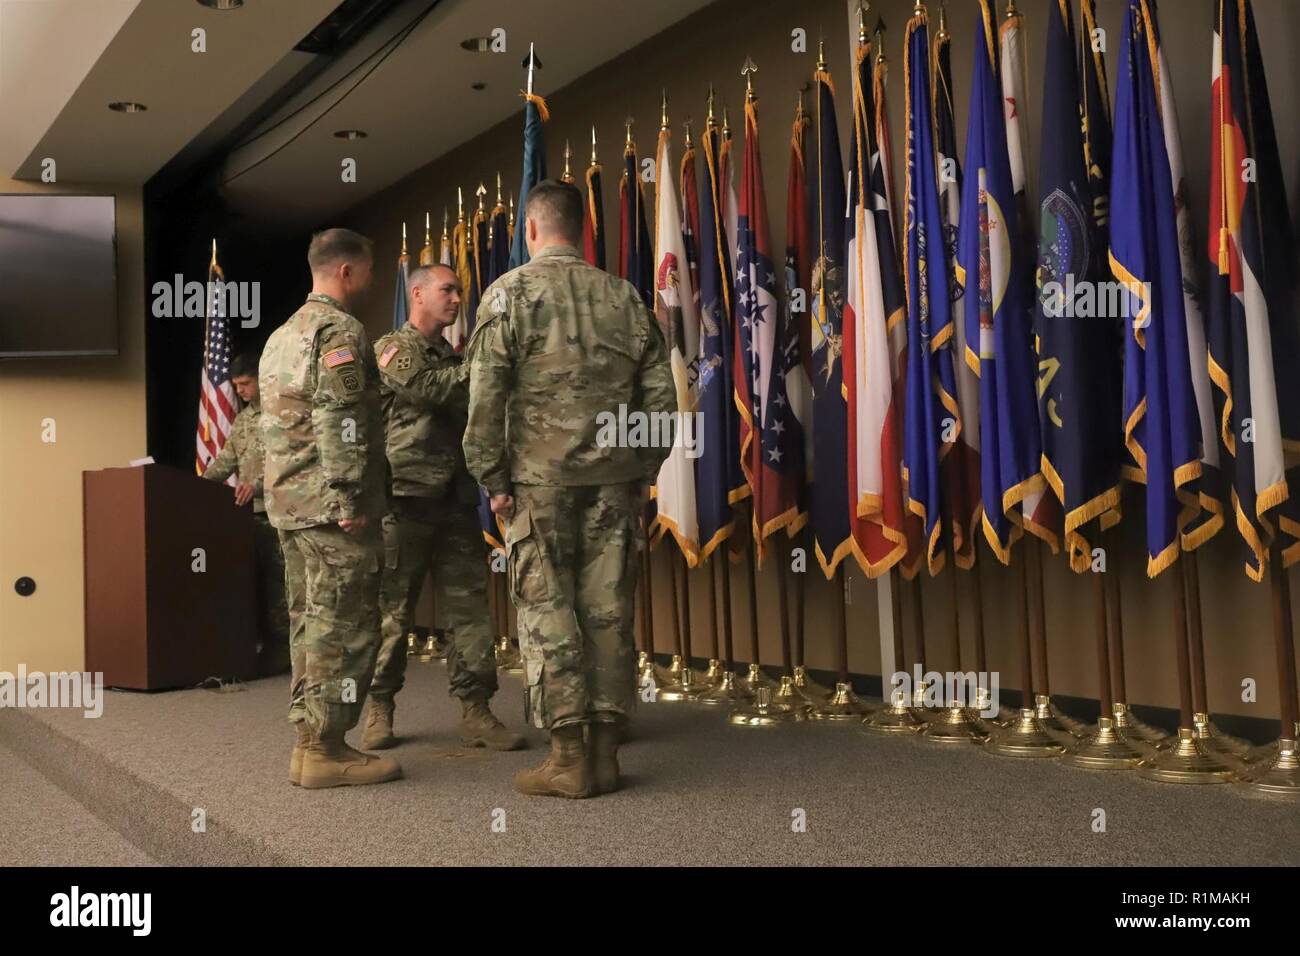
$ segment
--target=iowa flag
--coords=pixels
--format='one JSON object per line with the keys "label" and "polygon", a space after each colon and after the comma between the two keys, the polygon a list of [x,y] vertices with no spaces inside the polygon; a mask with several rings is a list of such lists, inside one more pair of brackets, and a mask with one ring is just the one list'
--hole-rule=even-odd
{"label": "iowa flag", "polygon": [[1160,46],[1153,5],[1146,0],[1128,0],[1117,86],[1112,170],[1111,269],[1128,291],[1124,387],[1125,443],[1134,461],[1129,476],[1146,484],[1148,573],[1152,578],[1176,561],[1180,550],[1191,550],[1216,532],[1222,522],[1218,503],[1199,491],[1208,456],[1218,452],[1208,394],[1207,356],[1201,319],[1193,293],[1193,273],[1180,257],[1180,235],[1189,228],[1173,100]]}
{"label": "iowa flag", "polygon": [[[696,397],[693,379],[699,355],[699,326],[672,171],[670,131],[664,127],[659,133],[656,168],[665,174],[657,177],[654,303],[654,312],[669,346],[671,367],[676,388],[679,418],[675,444],[660,470],[656,484],[657,524],[675,537],[690,567],[699,562],[699,530],[696,506],[693,452],[683,440],[683,432],[696,409]],[[700,436],[693,431],[687,437],[699,442]]]}
{"label": "iowa flag", "polygon": [[1213,58],[1209,258],[1210,276],[1208,327],[1211,378],[1217,390],[1225,470],[1229,473],[1237,527],[1246,545],[1245,573],[1254,581],[1262,580],[1279,523],[1292,539],[1300,535],[1300,528],[1280,513],[1281,506],[1300,491],[1288,485],[1286,453],[1300,453],[1300,393],[1295,385],[1300,367],[1293,294],[1296,256],[1267,87],[1249,0],[1219,0]]}
{"label": "iowa flag", "polygon": [[1026,497],[1041,491],[1044,485],[1040,469],[1041,448],[1036,411],[1035,364],[1030,330],[1031,276],[1019,225],[1010,166],[992,17],[987,0],[982,0],[975,35],[975,50],[956,270],[964,289],[961,321],[965,323],[968,362],[980,378],[981,481],[984,535],[998,559],[1007,564],[1022,524],[1019,507]]}

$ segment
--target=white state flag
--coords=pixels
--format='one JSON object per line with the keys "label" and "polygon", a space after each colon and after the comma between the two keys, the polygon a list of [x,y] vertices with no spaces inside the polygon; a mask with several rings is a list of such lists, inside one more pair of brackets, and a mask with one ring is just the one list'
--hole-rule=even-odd
{"label": "white state flag", "polygon": [[709,436],[698,435],[693,426],[697,397],[692,377],[699,355],[699,321],[682,234],[680,214],[673,181],[669,130],[660,130],[656,164],[657,171],[654,312],[668,344],[680,418],[675,429],[676,441],[659,474],[656,486],[657,521],[676,538],[689,566],[695,566],[699,559],[699,532],[695,492],[694,459],[682,437],[694,442],[709,440]]}

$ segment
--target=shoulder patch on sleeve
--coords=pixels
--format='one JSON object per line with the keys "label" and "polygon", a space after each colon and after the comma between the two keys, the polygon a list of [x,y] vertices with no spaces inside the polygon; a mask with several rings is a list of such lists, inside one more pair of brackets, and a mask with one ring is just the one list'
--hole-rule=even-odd
{"label": "shoulder patch on sleeve", "polygon": [[322,361],[327,368],[334,368],[349,363],[355,362],[356,358],[354,349],[349,346],[345,346],[328,351],[322,355]]}
{"label": "shoulder patch on sleeve", "polygon": [[397,344],[389,344],[382,353],[378,361],[378,366],[385,369],[399,350]]}

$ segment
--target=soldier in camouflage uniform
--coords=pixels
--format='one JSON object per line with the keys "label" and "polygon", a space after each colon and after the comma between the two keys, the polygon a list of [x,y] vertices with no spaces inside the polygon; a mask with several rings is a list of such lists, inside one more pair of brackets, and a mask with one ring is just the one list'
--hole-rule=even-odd
{"label": "soldier in camouflage uniform", "polygon": [[394,695],[403,687],[406,658],[405,640],[424,578],[432,570],[438,607],[453,636],[447,662],[449,693],[462,702],[461,744],[510,751],[523,745],[523,738],[507,730],[487,707],[498,685],[486,585],[486,551],[477,515],[478,489],[465,468],[461,445],[468,400],[468,369],[441,333],[458,318],[462,289],[453,269],[437,265],[414,268],[408,277],[409,317],[405,326],[377,340],[376,351],[392,488],[391,508],[383,524],[385,551],[380,597],[383,636],[369,698],[363,750],[393,747]]}
{"label": "soldier in camouflage uniform", "polygon": [[370,241],[346,229],[329,229],[313,237],[308,254],[314,285],[306,303],[269,337],[260,362],[266,506],[284,548],[291,623],[292,686],[289,718],[299,733],[290,767],[290,780],[306,788],[377,783],[399,778],[402,768],[391,758],[367,755],[348,746],[343,737],[357,722],[372,675],[379,641],[380,524],[385,508],[385,469],[375,358],[362,324],[347,311],[369,287],[373,266]]}
{"label": "soldier in camouflage uniform", "polygon": [[265,674],[279,673],[289,667],[289,618],[285,598],[285,566],[277,532],[267,517],[263,495],[263,455],[260,428],[260,408],[256,358],[245,354],[237,356],[231,364],[231,382],[244,406],[233,421],[230,435],[219,453],[209,464],[202,475],[206,479],[224,483],[231,475],[236,475],[235,504],[241,507],[251,502],[254,521],[255,561],[260,632],[258,651],[260,671]]}
{"label": "soldier in camouflage uniform", "polygon": [[581,234],[582,200],[575,186],[547,180],[528,191],[525,226],[531,261],[503,276],[485,291],[468,353],[471,369],[469,420],[463,444],[469,470],[488,490],[493,511],[506,520],[512,597],[517,609],[532,722],[551,731],[551,753],[541,767],[515,775],[515,788],[525,794],[584,797],[618,789],[617,724],[634,703],[635,681],[632,618],[642,539],[637,526],[647,487],[655,478],[669,448],[632,447],[601,441],[602,421],[623,409],[630,416],[675,412],[677,403],[664,337],[633,286],[585,263],[576,247]]}

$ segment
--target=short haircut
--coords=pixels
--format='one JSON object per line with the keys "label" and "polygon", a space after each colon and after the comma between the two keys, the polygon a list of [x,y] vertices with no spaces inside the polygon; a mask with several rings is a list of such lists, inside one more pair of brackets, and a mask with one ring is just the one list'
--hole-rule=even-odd
{"label": "short haircut", "polygon": [[424,287],[433,281],[433,273],[437,270],[443,270],[450,274],[459,283],[459,278],[451,266],[441,263],[434,263],[427,265],[419,265],[412,267],[409,271],[406,284],[408,292],[417,287]]}
{"label": "short haircut", "polygon": [[371,240],[360,234],[344,228],[329,228],[313,235],[308,252],[308,261],[312,272],[316,273],[337,265],[342,262],[355,263],[372,259],[373,255]]}
{"label": "short haircut", "polygon": [[575,243],[581,238],[583,217],[583,202],[581,193],[575,185],[547,178],[530,188],[526,201],[526,216],[535,219],[543,232],[571,240]]}
{"label": "short haircut", "polygon": [[249,377],[258,379],[259,356],[250,352],[244,352],[235,356],[231,363],[230,370],[230,378]]}

